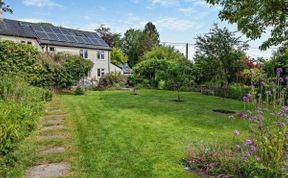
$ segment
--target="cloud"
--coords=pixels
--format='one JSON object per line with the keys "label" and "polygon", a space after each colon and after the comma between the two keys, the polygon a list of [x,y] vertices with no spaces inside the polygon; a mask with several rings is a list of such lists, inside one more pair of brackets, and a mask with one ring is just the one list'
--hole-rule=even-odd
{"label": "cloud", "polygon": [[161,28],[170,30],[175,31],[182,31],[190,29],[194,26],[194,23],[192,21],[188,20],[179,19],[171,17],[166,17],[168,18],[162,18],[155,21],[156,25]]}
{"label": "cloud", "polygon": [[179,0],[151,0],[152,5],[168,6],[174,5],[179,3]]}
{"label": "cloud", "polygon": [[186,16],[190,16],[198,12],[197,10],[194,9],[196,8],[190,7],[186,8],[180,8],[179,10],[182,14]]}
{"label": "cloud", "polygon": [[42,19],[32,18],[26,18],[24,19],[19,19],[17,20],[27,22],[35,23],[44,22],[48,22]]}
{"label": "cloud", "polygon": [[44,7],[61,7],[61,5],[54,2],[50,0],[24,0],[22,1],[24,5],[29,6]]}

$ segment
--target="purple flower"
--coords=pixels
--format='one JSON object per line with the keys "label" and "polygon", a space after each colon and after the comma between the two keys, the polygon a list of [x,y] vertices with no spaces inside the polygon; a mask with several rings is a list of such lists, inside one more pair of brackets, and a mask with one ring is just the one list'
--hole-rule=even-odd
{"label": "purple flower", "polygon": [[276,125],[280,125],[279,126],[284,128],[285,126],[286,128],[286,124],[283,122],[276,122]]}
{"label": "purple flower", "polygon": [[234,136],[239,136],[240,134],[240,132],[238,130],[234,130],[233,134],[234,132]]}
{"label": "purple flower", "polygon": [[265,81],[261,81],[261,85],[264,86],[266,86],[266,82]]}
{"label": "purple flower", "polygon": [[284,106],[281,108],[285,111],[288,111],[288,106]]}
{"label": "purple flower", "polygon": [[236,145],[235,147],[238,151],[239,149],[240,151],[241,147],[240,145]]}
{"label": "purple flower", "polygon": [[284,113],[282,112],[278,112],[278,115],[282,117],[284,116]]}
{"label": "purple flower", "polygon": [[281,68],[277,68],[276,72],[277,70],[277,74],[281,74],[283,71],[283,69]]}
{"label": "purple flower", "polygon": [[252,152],[256,152],[256,147],[252,145],[251,147],[250,145],[250,149]]}
{"label": "purple flower", "polygon": [[250,153],[248,152],[244,154],[243,157],[244,158],[246,159],[250,157]]}
{"label": "purple flower", "polygon": [[270,85],[275,85],[275,82],[273,81],[269,82],[272,84]]}
{"label": "purple flower", "polygon": [[249,93],[248,92],[247,97],[251,98],[249,97],[252,97],[252,95],[253,94]]}
{"label": "purple flower", "polygon": [[261,160],[259,156],[256,156],[255,160],[256,158],[256,161],[260,161]]}
{"label": "purple flower", "polygon": [[250,71],[251,76],[255,76],[256,74],[256,72],[252,70],[251,73]]}
{"label": "purple flower", "polygon": [[248,115],[252,115],[253,113],[249,110],[247,111]]}
{"label": "purple flower", "polygon": [[281,83],[285,82],[284,81],[284,80],[281,76],[279,79],[280,84]]}
{"label": "purple flower", "polygon": [[257,120],[257,116],[254,116],[250,118],[249,121],[249,122],[253,122],[253,121]]}
{"label": "purple flower", "polygon": [[262,97],[262,93],[258,93],[258,97]]}
{"label": "purple flower", "polygon": [[249,139],[247,139],[245,144],[248,145],[254,144],[253,143],[253,141]]}
{"label": "purple flower", "polygon": [[248,116],[243,113],[244,112],[239,112],[238,115],[239,118],[246,118]]}
{"label": "purple flower", "polygon": [[248,103],[249,102],[249,98],[246,96],[244,96],[243,99],[244,102]]}
{"label": "purple flower", "polygon": [[273,93],[269,90],[265,92],[267,94],[265,95],[271,96],[272,94]]}

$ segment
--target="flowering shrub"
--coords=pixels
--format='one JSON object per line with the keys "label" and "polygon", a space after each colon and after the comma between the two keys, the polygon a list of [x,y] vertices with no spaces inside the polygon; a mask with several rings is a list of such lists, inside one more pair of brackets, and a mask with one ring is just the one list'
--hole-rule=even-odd
{"label": "flowering shrub", "polygon": [[[219,175],[219,174],[235,177],[277,177],[288,176],[288,119],[288,106],[286,105],[286,100],[287,90],[284,84],[288,77],[283,78],[281,75],[283,71],[282,67],[276,70],[277,76],[269,79],[263,80],[263,76],[260,77],[253,72],[251,72],[251,91],[243,97],[244,107],[244,112],[240,112],[235,115],[230,115],[228,119],[238,119],[248,123],[249,127],[248,135],[246,134],[242,135],[242,133],[236,129],[233,133],[234,137],[233,141],[234,145],[232,147],[228,146],[218,150],[219,146],[209,146],[204,149],[199,149],[198,151],[187,157],[186,161],[187,167],[204,169],[207,174]],[[205,166],[210,165],[209,170]]]}

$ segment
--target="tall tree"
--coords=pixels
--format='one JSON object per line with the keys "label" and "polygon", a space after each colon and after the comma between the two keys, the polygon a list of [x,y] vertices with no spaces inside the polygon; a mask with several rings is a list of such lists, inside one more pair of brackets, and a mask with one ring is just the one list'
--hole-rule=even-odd
{"label": "tall tree", "polygon": [[142,44],[145,52],[148,51],[149,51],[155,47],[159,46],[160,42],[160,37],[159,33],[156,28],[156,27],[152,22],[148,22],[145,26],[145,27],[143,31],[144,37],[143,35],[143,40]]}
{"label": "tall tree", "polygon": [[2,0],[0,0],[0,7],[3,12],[7,12],[12,14],[13,12],[13,11],[9,5],[5,5],[7,4]]}
{"label": "tall tree", "polygon": [[118,64],[127,64],[128,60],[128,57],[122,53],[119,49],[113,47],[111,51],[111,61],[112,63],[117,65]]}
{"label": "tall tree", "polygon": [[237,23],[238,29],[248,37],[252,39],[256,39],[261,37],[263,33],[264,33],[271,28],[271,34],[270,38],[259,47],[264,50],[272,46],[275,46],[281,44],[284,46],[288,45],[288,0],[240,0],[242,1],[234,0],[207,0],[205,1],[213,5],[219,5],[223,7],[218,16],[223,20],[227,20],[231,23]]}
{"label": "tall tree", "polygon": [[[233,81],[235,73],[240,70],[243,63],[242,59],[245,55],[243,51],[247,49],[248,45],[247,43],[240,40],[240,37],[236,37],[235,32],[231,32],[226,28],[221,29],[216,24],[209,32],[203,36],[196,37],[196,49],[195,66],[198,66],[199,70],[206,73],[201,74],[207,79],[205,80],[210,80],[214,79],[222,82],[221,86],[222,85],[226,85]],[[210,78],[206,77],[210,76]]]}
{"label": "tall tree", "polygon": [[99,28],[95,30],[98,35],[111,47],[115,47],[119,48],[120,44],[121,36],[120,34],[111,32],[111,30],[108,26],[107,28],[104,24],[101,24]]}
{"label": "tall tree", "polygon": [[143,50],[141,42],[143,38],[143,32],[140,30],[130,29],[126,31],[122,40],[122,46],[121,48],[124,53],[124,54],[128,56],[128,62],[129,66],[133,67],[136,63],[137,64],[140,58],[143,54],[144,53]]}

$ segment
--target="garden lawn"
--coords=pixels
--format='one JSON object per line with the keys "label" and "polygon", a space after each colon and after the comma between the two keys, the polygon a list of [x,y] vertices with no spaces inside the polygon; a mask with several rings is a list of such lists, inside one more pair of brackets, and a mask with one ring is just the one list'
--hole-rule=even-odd
{"label": "garden lawn", "polygon": [[146,178],[150,177],[161,178],[183,178],[198,177],[193,174],[185,172],[180,160],[184,157],[188,145],[194,145],[201,142],[210,143],[216,142],[225,143],[232,143],[233,129],[245,130],[245,125],[240,121],[230,121],[225,114],[213,113],[212,109],[225,109],[229,110],[240,111],[243,107],[241,102],[233,100],[201,95],[200,93],[180,93],[185,102],[176,102],[173,100],[177,98],[177,93],[172,91],[146,90],[140,90],[138,95],[132,95],[127,91],[118,91],[90,92],[83,96],[62,95],[60,97],[64,106],[75,126],[74,131],[79,152],[77,158],[80,162],[78,170],[81,177],[114,178]]}

